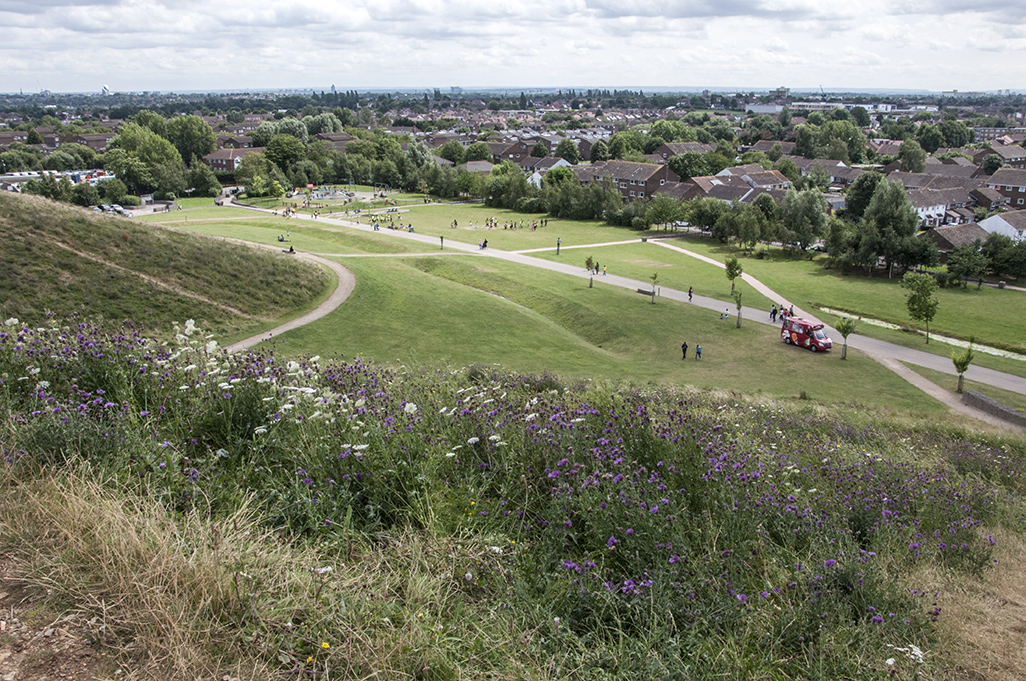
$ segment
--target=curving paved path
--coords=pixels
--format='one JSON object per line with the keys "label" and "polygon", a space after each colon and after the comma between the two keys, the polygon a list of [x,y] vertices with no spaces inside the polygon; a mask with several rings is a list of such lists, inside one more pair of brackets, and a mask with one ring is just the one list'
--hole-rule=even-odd
{"label": "curving paved path", "polygon": [[[893,371],[913,385],[952,408],[991,424],[1011,428],[1007,423],[966,405],[955,395],[920,376],[902,365],[908,363],[957,376],[950,359],[945,357],[855,334],[849,337],[848,345],[861,351]],[[593,275],[578,266],[532,257],[531,252],[552,252],[552,248],[506,251],[487,249],[459,241],[446,241],[443,252],[472,254],[481,257],[492,257],[581,278],[593,278],[599,282],[632,290],[651,289],[651,283],[614,275]],[[1026,395],[1026,379],[974,365],[965,374],[967,379]],[[734,314],[733,304],[720,300],[695,294],[689,302],[687,292],[660,287],[656,295],[719,312],[727,305]],[[351,283],[350,288],[334,306],[315,316],[316,311],[273,330],[269,333],[241,342],[253,345],[271,336],[320,318],[339,305],[353,288]],[[398,230],[384,229],[378,233],[441,247],[439,250],[426,249],[425,253],[436,255],[442,250],[438,237]],[[361,231],[373,232],[372,226],[337,217],[313,217],[300,214],[293,219],[333,224]],[[723,264],[711,258],[656,238],[649,238],[649,243],[673,250],[721,268]],[[765,296],[789,306],[794,304],[750,275],[743,272],[742,279]],[[775,326],[765,310],[744,306],[741,311],[747,321]],[[588,244],[589,248],[639,243],[639,238],[600,244]],[[818,317],[795,305],[795,314],[819,322]],[[234,205],[267,214],[271,211],[241,204]],[[338,264],[315,256],[309,256],[331,267]],[[836,330],[827,325],[826,330],[836,338],[841,336]],[[356,257],[349,254],[325,254],[321,256]],[[398,254],[393,257],[409,257],[410,254]],[[237,343],[229,348],[240,349]]]}

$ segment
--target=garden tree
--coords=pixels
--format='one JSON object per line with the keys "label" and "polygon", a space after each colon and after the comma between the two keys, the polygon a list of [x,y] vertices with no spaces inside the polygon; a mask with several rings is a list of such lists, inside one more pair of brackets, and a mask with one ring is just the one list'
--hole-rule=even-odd
{"label": "garden tree", "polygon": [[672,156],[667,161],[667,165],[683,182],[692,177],[705,176],[710,174],[710,169],[708,164],[703,155],[697,152],[687,152]]}
{"label": "garden tree", "polygon": [[466,151],[462,144],[456,140],[451,140],[440,147],[437,151],[437,155],[442,158],[448,160],[456,165],[460,165],[466,161]]}
{"label": "garden tree", "polygon": [[1004,166],[1004,160],[999,154],[988,154],[983,159],[981,163],[981,170],[987,175],[993,175],[994,172]]}
{"label": "garden tree", "polygon": [[604,161],[610,158],[607,144],[602,140],[598,140],[593,144],[591,148],[589,160],[594,163],[595,162]]}
{"label": "garden tree", "polygon": [[765,153],[754,151],[747,151],[741,157],[741,164],[759,164],[765,169],[771,169],[773,163]]}
{"label": "garden tree", "polygon": [[782,146],[779,142],[775,142],[766,154],[767,158],[772,162],[775,163],[780,160],[780,159],[783,154],[783,150]]}
{"label": "garden tree", "polygon": [[233,125],[243,123],[245,119],[244,113],[237,108],[232,108],[226,115],[226,122]]}
{"label": "garden tree", "polygon": [[742,208],[737,218],[737,242],[749,252],[753,250],[764,234],[765,216],[759,208],[751,204],[746,204]]}
{"label": "garden tree", "polygon": [[800,192],[790,189],[785,196],[781,212],[782,222],[782,240],[785,245],[796,245],[804,252],[825,231],[827,214],[829,207],[822,193],[817,189],[811,188]]}
{"label": "garden tree", "polygon": [[732,291],[732,297],[735,302],[737,311],[736,316],[736,328],[740,329],[742,321],[742,313],[743,309],[742,304],[742,291]]}
{"label": "garden tree", "polygon": [[375,147],[375,158],[384,161],[389,161],[398,166],[405,158],[400,142],[396,137],[388,136],[379,136],[373,140]]}
{"label": "garden tree", "polygon": [[928,123],[923,123],[920,127],[917,133],[917,140],[924,151],[931,154],[937,151],[937,149],[944,145],[944,137],[938,129]]}
{"label": "garden tree", "polygon": [[73,187],[68,177],[63,175],[58,178],[51,174],[47,174],[38,179],[30,180],[23,185],[23,192],[29,194],[40,196],[56,201],[67,202],[71,202],[73,197]]}
{"label": "garden tree", "polygon": [[254,147],[265,148],[273,136],[278,133],[278,121],[263,121],[258,125],[256,129],[251,132],[252,142]]}
{"label": "garden tree", "polygon": [[30,145],[40,145],[44,144],[44,140],[42,136],[36,129],[32,128],[28,132],[26,143]]}
{"label": "garden tree", "polygon": [[789,108],[784,106],[778,115],[778,120],[780,124],[783,128],[789,127],[791,123],[791,114]]}
{"label": "garden tree", "polygon": [[581,157],[576,144],[571,138],[563,138],[557,145],[553,156],[562,158],[575,165],[581,162]]}
{"label": "garden tree", "polygon": [[557,186],[564,183],[577,181],[576,176],[570,168],[563,166],[558,166],[549,170],[543,177],[543,185],[549,187]]}
{"label": "garden tree", "polygon": [[1001,251],[998,262],[995,266],[998,269],[1004,274],[1013,276],[1020,280],[1026,277],[1026,240],[1021,240]]}
{"label": "garden tree", "polygon": [[291,135],[305,144],[309,139],[309,134],[306,126],[302,121],[292,117],[286,117],[277,122],[275,134],[284,134]]}
{"label": "garden tree", "polygon": [[999,266],[1004,251],[1013,246],[1013,242],[1010,237],[1002,234],[992,233],[987,236],[981,247],[982,252],[987,259],[991,270],[998,274],[1003,272]]}
{"label": "garden tree", "polygon": [[917,141],[910,139],[906,139],[902,144],[897,158],[901,163],[901,172],[921,173],[924,169],[927,154]]}
{"label": "garden tree", "polygon": [[183,195],[187,187],[186,169],[182,166],[170,165],[172,166],[159,166],[152,169],[153,195],[157,200],[175,199]]}
{"label": "garden tree", "polygon": [[622,159],[627,153],[633,149],[629,140],[630,138],[621,132],[613,135],[608,144],[608,154],[610,159]]}
{"label": "garden tree", "polygon": [[879,183],[884,178],[881,174],[873,171],[861,174],[849,187],[846,194],[846,205],[845,216],[850,219],[855,220],[862,218],[868,206]]}
{"label": "garden tree", "polygon": [[[374,141],[369,139],[356,139],[347,143],[345,149],[347,155],[358,155],[368,159],[377,159],[378,148]],[[457,146],[460,143],[456,142]]]}
{"label": "garden tree", "polygon": [[431,151],[422,141],[414,141],[407,146],[406,155],[413,167],[419,169],[431,163]]}
{"label": "garden tree", "polygon": [[493,157],[489,145],[483,141],[479,141],[469,145],[466,150],[465,157],[466,162],[475,161],[491,161]]}
{"label": "garden tree", "polygon": [[522,170],[511,162],[507,160],[493,169],[489,177],[487,195],[484,203],[490,207],[508,208],[513,209],[521,199],[534,197],[537,191],[528,181]]}
{"label": "garden tree", "polygon": [[926,343],[929,344],[929,324],[935,316],[939,302],[933,296],[939,287],[933,277],[927,274],[920,274],[909,272],[904,275],[900,285],[907,290],[906,299],[906,304],[909,314],[912,319],[926,324]]}
{"label": "garden tree", "polygon": [[192,115],[174,117],[167,125],[167,138],[175,147],[179,153],[184,163],[191,165],[197,161],[201,161],[203,156],[211,153],[217,149],[216,135],[211,127],[202,117]]}
{"label": "garden tree", "polygon": [[835,326],[836,330],[841,334],[844,340],[841,359],[846,361],[847,345],[847,339],[850,334],[854,332],[855,328],[855,322],[854,318],[844,317]]}
{"label": "garden tree", "polygon": [[188,187],[194,190],[195,195],[201,196],[214,197],[218,196],[222,190],[222,186],[213,171],[206,163],[199,162],[193,164],[188,173],[187,178]]}
{"label": "garden tree", "polygon": [[928,242],[916,239],[919,223],[918,216],[901,183],[884,179],[879,182],[876,189],[864,214],[864,222],[872,224],[873,230],[865,232],[862,238],[865,242],[862,246],[885,260],[890,275],[893,265],[897,263],[908,267],[924,263],[914,262],[922,247],[917,242]]}
{"label": "garden tree", "polygon": [[81,162],[78,158],[61,149],[58,149],[45,158],[42,165],[44,169],[62,171],[78,169],[83,169]]}
{"label": "garden tree", "polygon": [[961,280],[963,289],[967,287],[968,279],[978,279],[978,289],[982,284],[982,277],[986,274],[989,264],[988,259],[982,250],[982,243],[980,239],[972,243],[967,243],[956,247],[949,255],[947,263],[947,270],[950,276]]}
{"label": "garden tree", "polygon": [[795,146],[793,152],[796,155],[803,156],[806,158],[814,158],[816,151],[816,129],[812,126],[807,124],[803,124],[795,127]]}
{"label": "garden tree", "polygon": [[850,111],[853,121],[861,128],[865,128],[871,126],[871,119],[867,109],[861,106],[855,106]]}
{"label": "garden tree", "polygon": [[703,158],[707,166],[709,175],[714,175],[726,168],[734,165],[733,156],[728,156],[714,150],[705,154]]}
{"label": "garden tree", "polygon": [[808,124],[817,128],[825,123],[827,119],[822,113],[817,111],[814,111],[807,114],[806,119],[808,122]]}
{"label": "garden tree", "polygon": [[680,217],[682,212],[680,203],[671,197],[661,193],[655,195],[648,207],[646,214],[646,220],[651,224],[660,225],[664,225],[677,221]]}
{"label": "garden tree", "polygon": [[772,168],[780,172],[794,185],[798,185],[801,181],[801,173],[800,169],[794,161],[784,158],[775,162]]}
{"label": "garden tree", "polygon": [[731,210],[728,203],[713,198],[703,197],[692,201],[685,209],[686,220],[692,225],[697,226],[706,231],[711,230],[723,214]]}
{"label": "garden tree", "polygon": [[284,171],[288,171],[292,165],[305,157],[306,149],[301,140],[290,134],[281,133],[274,136],[269,142],[264,152],[265,157]]}
{"label": "garden tree", "polygon": [[763,234],[761,238],[765,239],[774,237],[775,236],[780,218],[780,207],[770,193],[761,193],[751,204],[760,210],[763,216],[762,229]]}
{"label": "garden tree", "polygon": [[344,128],[353,125],[355,121],[355,115],[351,109],[343,107],[336,107],[332,112],[333,114],[339,121]]}
{"label": "garden tree", "polygon": [[88,182],[83,182],[74,186],[71,191],[71,202],[77,205],[85,207],[96,205],[100,203],[100,198],[98,190]]}
{"label": "garden tree", "polygon": [[816,133],[816,148],[824,148],[829,149],[837,146],[835,140],[843,143],[847,152],[847,158],[854,163],[860,163],[864,161],[867,141],[865,136],[857,125],[848,120],[833,120],[825,122]]}
{"label": "garden tree", "polygon": [[[343,123],[332,113],[324,112],[319,114],[305,117],[301,121],[306,127],[309,136],[314,136],[323,133],[335,133],[343,131]],[[394,124],[399,125],[399,123]]]}
{"label": "garden tree", "polygon": [[725,276],[731,283],[731,293],[733,294],[735,290],[735,279],[741,276],[743,272],[742,266],[736,257],[731,257],[725,260]]}
{"label": "garden tree", "polygon": [[[812,165],[804,179],[806,187],[818,188],[821,190],[825,189],[830,184],[830,177],[820,162]],[[840,145],[840,151],[844,153],[844,146],[837,139],[832,142]]]}
{"label": "garden tree", "polygon": [[149,110],[142,110],[132,117],[132,122],[149,129],[156,134],[164,138],[168,138],[168,131],[167,122],[164,116]]}
{"label": "garden tree", "polygon": [[958,374],[958,380],[956,392],[960,394],[963,392],[963,386],[964,376],[974,358],[972,347],[975,341],[975,336],[970,336],[969,345],[962,351],[954,351],[951,356],[955,368]]}
{"label": "garden tree", "polygon": [[543,158],[548,156],[548,145],[543,141],[538,141],[532,148],[530,153],[530,157]]}
{"label": "garden tree", "polygon": [[964,122],[955,120],[943,120],[937,125],[937,129],[944,139],[944,146],[954,148],[964,147],[972,141],[973,133]]}
{"label": "garden tree", "polygon": [[156,178],[158,174],[165,180],[166,187],[168,178],[182,174],[185,168],[178,151],[169,141],[159,136],[148,129],[133,123],[126,123],[108,146],[108,150],[103,156],[104,167],[126,183],[131,191],[137,194],[159,188]]}
{"label": "garden tree", "polygon": [[456,181],[457,191],[468,196],[479,198],[483,198],[486,194],[488,186],[487,180],[483,173],[466,171],[461,169],[457,171]]}

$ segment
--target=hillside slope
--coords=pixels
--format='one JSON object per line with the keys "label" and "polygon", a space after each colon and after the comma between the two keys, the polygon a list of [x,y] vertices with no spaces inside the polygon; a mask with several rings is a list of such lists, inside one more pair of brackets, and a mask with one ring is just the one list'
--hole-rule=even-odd
{"label": "hillside slope", "polygon": [[259,329],[269,322],[309,306],[328,286],[329,274],[279,254],[104,215],[34,197],[0,193],[0,314],[36,324],[49,313],[59,317],[95,316],[113,320],[130,319],[153,332],[167,332],[173,322],[195,317],[203,327],[221,335]]}

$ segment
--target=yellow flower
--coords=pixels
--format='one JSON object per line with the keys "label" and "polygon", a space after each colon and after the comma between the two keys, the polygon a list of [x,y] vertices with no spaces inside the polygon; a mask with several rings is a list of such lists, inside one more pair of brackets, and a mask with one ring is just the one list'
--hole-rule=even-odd
{"label": "yellow flower", "polygon": [[307,659],[307,664],[309,664],[313,663],[313,657],[311,656],[310,655]]}
{"label": "yellow flower", "polygon": [[322,642],[321,647],[324,649],[329,649],[330,647],[329,643],[325,642]]}

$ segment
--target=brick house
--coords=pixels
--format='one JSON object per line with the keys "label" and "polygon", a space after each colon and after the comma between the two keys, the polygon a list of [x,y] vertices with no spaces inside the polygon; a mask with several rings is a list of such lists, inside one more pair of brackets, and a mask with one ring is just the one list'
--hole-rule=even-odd
{"label": "brick house", "polygon": [[1026,208],[1026,169],[1000,168],[985,180],[985,186],[994,189],[1009,199],[1009,207],[1013,209],[1021,209]]}
{"label": "brick house", "polygon": [[669,182],[678,182],[679,178],[663,164],[640,163],[624,161],[608,161],[601,164],[594,164],[587,168],[588,172],[583,175],[585,182],[603,182],[610,177],[619,189],[624,199],[650,197]]}
{"label": "brick house", "polygon": [[258,148],[251,147],[242,149],[226,148],[220,149],[204,156],[203,161],[209,165],[214,172],[233,172],[237,170],[243,158],[249,155],[263,152],[264,148]]}

